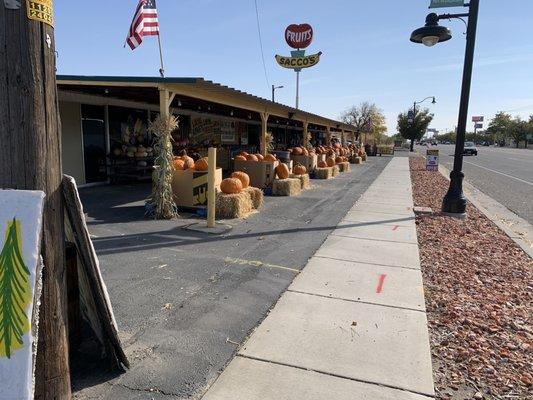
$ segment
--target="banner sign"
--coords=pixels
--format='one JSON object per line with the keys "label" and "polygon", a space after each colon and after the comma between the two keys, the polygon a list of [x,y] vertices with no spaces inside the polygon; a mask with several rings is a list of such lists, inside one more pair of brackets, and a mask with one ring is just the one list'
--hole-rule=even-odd
{"label": "banner sign", "polygon": [[312,27],[308,24],[291,24],[286,28],[285,33],[285,40],[289,46],[295,49],[302,49],[307,48],[311,44],[313,37],[313,31]]}
{"label": "banner sign", "polygon": [[439,157],[439,150],[435,149],[428,149],[426,155],[426,170],[429,171],[438,171]]}
{"label": "banner sign", "polygon": [[431,0],[431,4],[430,4],[429,8],[435,8],[454,7],[460,7],[464,6],[464,0]]}
{"label": "banner sign", "polygon": [[26,0],[27,6],[27,15],[29,19],[35,20],[49,25],[53,27],[54,26],[53,11],[53,7],[52,0]]}
{"label": "banner sign", "polygon": [[473,116],[472,118],[472,122],[478,123],[476,122],[482,122],[484,121],[484,117],[482,116]]}
{"label": "banner sign", "polygon": [[288,57],[277,55],[275,56],[277,63],[281,66],[285,68],[292,69],[296,69],[309,68],[319,63],[322,52],[320,52],[315,54],[302,57]]}

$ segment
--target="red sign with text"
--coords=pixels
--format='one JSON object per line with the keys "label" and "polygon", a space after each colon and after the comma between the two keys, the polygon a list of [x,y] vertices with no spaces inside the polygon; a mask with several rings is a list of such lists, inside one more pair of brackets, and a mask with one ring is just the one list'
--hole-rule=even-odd
{"label": "red sign with text", "polygon": [[303,49],[307,47],[311,44],[313,37],[313,31],[312,27],[308,24],[291,24],[286,28],[285,35],[285,39],[288,45],[295,49]]}

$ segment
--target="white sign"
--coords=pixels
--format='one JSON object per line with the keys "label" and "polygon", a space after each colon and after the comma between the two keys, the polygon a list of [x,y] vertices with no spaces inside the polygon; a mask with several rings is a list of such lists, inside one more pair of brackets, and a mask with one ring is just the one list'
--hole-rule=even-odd
{"label": "white sign", "polygon": [[464,6],[464,0],[431,0],[431,4],[430,4],[429,8],[436,8],[451,7],[455,7]]}
{"label": "white sign", "polygon": [[40,257],[40,234],[42,227],[42,213],[44,193],[39,191],[0,190],[0,302],[2,306],[0,314],[0,398],[23,400],[33,399],[33,343],[36,339],[33,335],[32,326],[34,295],[38,281],[37,268]]}
{"label": "white sign", "polygon": [[426,170],[429,171],[438,171],[439,159],[439,150],[435,149],[429,149],[427,150],[426,161]]}

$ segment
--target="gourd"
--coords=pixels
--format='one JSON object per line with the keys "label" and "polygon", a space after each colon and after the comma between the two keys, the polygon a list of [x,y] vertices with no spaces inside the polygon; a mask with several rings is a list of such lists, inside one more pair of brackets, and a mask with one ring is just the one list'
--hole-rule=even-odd
{"label": "gourd", "polygon": [[241,180],[237,178],[227,178],[223,180],[222,181],[220,185],[221,191],[226,194],[236,194],[241,192],[243,188],[243,186]]}
{"label": "gourd", "polygon": [[243,151],[239,153],[240,156],[244,156],[244,157],[248,156],[248,153],[245,151]]}
{"label": "gourd", "polygon": [[271,154],[267,154],[264,158],[264,161],[268,161],[272,162],[273,161],[277,161],[276,157],[275,156]]}
{"label": "gourd", "polygon": [[332,167],[335,166],[335,158],[331,157],[327,157],[326,160],[327,165],[328,167]]}
{"label": "gourd", "polygon": [[303,153],[303,149],[300,147],[294,147],[292,150],[292,154],[297,155],[302,155]]}
{"label": "gourd", "polygon": [[250,161],[258,161],[258,159],[255,155],[251,154],[248,154],[246,157],[247,160]]}
{"label": "gourd", "polygon": [[250,183],[250,179],[249,175],[244,172],[240,171],[236,171],[231,174],[231,178],[235,178],[240,180],[242,185],[242,187],[243,189],[249,187]]}
{"label": "gourd", "polygon": [[317,166],[320,168],[324,168],[328,167],[328,163],[327,165],[326,161],[322,161],[322,160],[318,162]]}
{"label": "gourd", "polygon": [[289,169],[286,164],[280,163],[275,169],[276,174],[279,178],[280,179],[287,179],[289,176]]}
{"label": "gourd", "polygon": [[173,164],[174,170],[183,170],[184,168],[185,162],[181,159],[178,158],[173,160]]}
{"label": "gourd", "polygon": [[208,169],[208,159],[205,157],[204,157],[197,160],[194,165],[195,170],[200,171],[207,171]]}
{"label": "gourd", "polygon": [[235,161],[246,161],[246,156],[241,155],[237,155],[235,158]]}
{"label": "gourd", "polygon": [[306,167],[300,164],[297,164],[293,169],[293,173],[296,175],[303,175],[307,173],[307,171]]}
{"label": "gourd", "polygon": [[335,158],[335,163],[342,163],[344,161],[343,158],[344,157],[338,156]]}
{"label": "gourd", "polygon": [[264,157],[260,154],[255,154],[255,155],[258,160],[259,161],[263,161],[264,159]]}
{"label": "gourd", "polygon": [[195,162],[194,161],[191,157],[187,156],[183,156],[182,159],[184,162],[184,166],[183,168],[184,170],[189,169],[194,169]]}
{"label": "gourd", "polygon": [[309,151],[305,148],[301,148],[302,150],[302,155],[307,156],[309,155]]}

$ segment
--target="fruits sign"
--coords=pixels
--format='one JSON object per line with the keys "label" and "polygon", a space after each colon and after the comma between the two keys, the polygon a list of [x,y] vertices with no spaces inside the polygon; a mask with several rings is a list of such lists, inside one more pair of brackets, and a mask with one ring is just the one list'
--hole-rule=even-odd
{"label": "fruits sign", "polygon": [[295,49],[302,49],[306,48],[311,44],[313,37],[313,30],[311,26],[307,24],[292,24],[287,27],[285,31],[285,40],[289,46]]}

